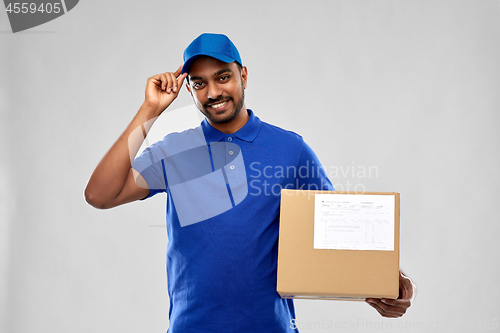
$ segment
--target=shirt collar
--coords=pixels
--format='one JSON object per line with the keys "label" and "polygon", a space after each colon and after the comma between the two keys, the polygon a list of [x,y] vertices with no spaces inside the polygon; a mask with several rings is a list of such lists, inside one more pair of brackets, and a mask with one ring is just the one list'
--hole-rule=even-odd
{"label": "shirt collar", "polygon": [[[232,135],[244,141],[251,142],[254,140],[260,131],[262,124],[261,120],[257,116],[256,117],[251,109],[247,109],[249,116],[247,123],[240,129]],[[206,118],[202,121],[201,125],[207,142],[216,142],[220,141],[226,137],[227,135],[223,133],[211,126]]]}

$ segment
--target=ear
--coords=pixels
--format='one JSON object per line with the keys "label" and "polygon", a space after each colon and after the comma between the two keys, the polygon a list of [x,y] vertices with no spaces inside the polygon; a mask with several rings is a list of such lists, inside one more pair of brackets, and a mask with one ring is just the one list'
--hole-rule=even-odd
{"label": "ear", "polygon": [[246,89],[247,85],[247,78],[248,72],[246,66],[243,66],[241,69],[241,77],[243,84],[244,89]]}

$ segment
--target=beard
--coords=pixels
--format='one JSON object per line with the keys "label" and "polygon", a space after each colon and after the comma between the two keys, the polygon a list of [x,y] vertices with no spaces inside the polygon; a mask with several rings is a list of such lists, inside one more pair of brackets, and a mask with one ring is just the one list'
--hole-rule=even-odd
{"label": "beard", "polygon": [[[243,80],[241,83],[241,95],[239,99],[235,102],[234,98],[225,96],[226,97],[220,96],[219,98],[210,100],[203,105],[202,107],[198,107],[199,111],[209,120],[213,123],[221,124],[230,122],[237,117],[241,110],[244,104],[244,95]],[[232,110],[228,110],[228,114],[223,118],[217,118],[215,117],[207,111],[209,104],[215,103],[219,101],[225,101],[223,100],[232,101],[235,108]]]}

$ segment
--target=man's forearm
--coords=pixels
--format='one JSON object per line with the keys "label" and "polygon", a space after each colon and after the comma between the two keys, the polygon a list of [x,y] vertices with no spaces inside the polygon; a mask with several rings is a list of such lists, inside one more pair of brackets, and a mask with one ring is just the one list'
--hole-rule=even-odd
{"label": "man's forearm", "polygon": [[[134,118],[126,129],[102,159],[94,171],[85,190],[85,198],[88,203],[97,208],[110,208],[128,202],[140,199],[150,193],[147,184],[138,185],[131,169],[131,163],[155,120],[177,97],[187,73],[181,74],[182,66],[178,67],[177,71],[158,74],[147,79],[144,102]],[[137,180],[143,180],[140,175]]]}
{"label": "man's forearm", "polygon": [[139,110],[129,125],[101,160],[92,174],[85,190],[85,197],[88,203],[97,208],[107,208],[112,200],[116,199],[125,186],[131,167],[131,162],[138,151],[154,121],[156,120],[154,109],[148,106],[145,102]]}

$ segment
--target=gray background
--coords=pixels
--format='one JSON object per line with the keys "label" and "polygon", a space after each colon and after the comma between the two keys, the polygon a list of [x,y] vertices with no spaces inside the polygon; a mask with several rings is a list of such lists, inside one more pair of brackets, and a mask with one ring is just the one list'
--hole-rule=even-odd
{"label": "gray background", "polygon": [[[419,286],[417,298],[404,318],[387,321],[365,303],[333,301],[296,301],[298,323],[303,332],[382,331],[456,332],[491,331],[500,324],[499,297],[499,171],[500,1],[245,1],[108,1],[81,1],[72,11],[55,20],[22,33],[12,35],[5,11],[0,9],[0,105],[1,109],[0,218],[0,331],[9,333],[40,332],[164,332],[169,324],[165,274],[164,196],[99,212],[85,203],[82,192],[96,164],[130,121],[142,102],[147,76],[176,69],[181,63],[183,50],[200,32],[225,32],[238,47],[249,72],[246,104],[263,120],[300,133],[314,149],[327,170],[345,172],[331,179],[338,189],[361,188],[372,191],[396,191],[401,193],[401,266]],[[171,109],[186,107],[181,113],[174,111],[163,115],[163,125],[156,130],[169,131],[179,126],[196,126],[200,120],[185,89]],[[371,166],[377,173],[357,174]]]}

